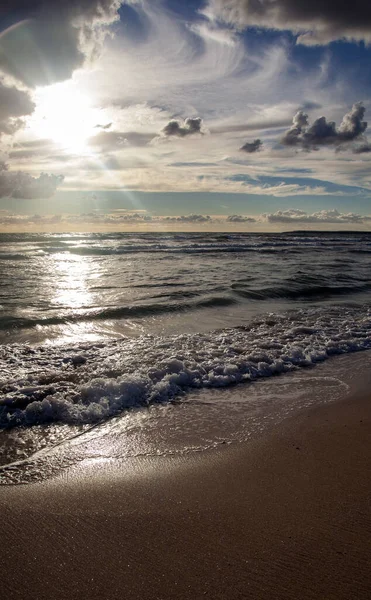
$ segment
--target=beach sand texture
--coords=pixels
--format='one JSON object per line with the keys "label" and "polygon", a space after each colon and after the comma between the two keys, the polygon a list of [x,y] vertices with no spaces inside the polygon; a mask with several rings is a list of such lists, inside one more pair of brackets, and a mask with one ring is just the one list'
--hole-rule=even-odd
{"label": "beach sand texture", "polygon": [[46,600],[73,599],[132,599],[153,600],[210,598],[223,600],[254,599],[285,599],[358,600],[371,598],[371,515],[370,511],[371,423],[371,405],[368,395],[363,394],[328,405],[302,412],[259,440],[214,451],[180,457],[125,461],[114,467],[99,464],[69,472],[44,484],[2,488],[0,494],[2,521],[2,573],[0,583],[1,598]]}

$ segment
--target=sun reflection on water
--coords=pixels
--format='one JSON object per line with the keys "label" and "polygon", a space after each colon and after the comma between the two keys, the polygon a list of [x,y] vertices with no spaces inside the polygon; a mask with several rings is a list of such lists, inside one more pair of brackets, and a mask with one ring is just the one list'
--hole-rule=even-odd
{"label": "sun reflection on water", "polygon": [[[109,336],[109,332],[106,337],[95,323],[87,320],[95,307],[99,306],[99,298],[97,292],[93,290],[95,283],[101,276],[101,270],[98,264],[92,262],[91,257],[82,256],[77,254],[60,252],[49,257],[50,261],[51,282],[50,293],[50,303],[54,310],[56,318],[63,320],[63,324],[49,325],[48,330],[48,337],[43,339],[45,344],[53,344],[85,342],[94,342]],[[39,326],[43,330],[45,335],[45,327]]]}
{"label": "sun reflection on water", "polygon": [[93,294],[90,290],[89,281],[100,278],[100,274],[93,270],[89,258],[78,255],[60,253],[53,256],[53,269],[55,280],[55,294],[52,300],[54,304],[77,311],[80,309],[86,308],[92,305],[94,301]]}

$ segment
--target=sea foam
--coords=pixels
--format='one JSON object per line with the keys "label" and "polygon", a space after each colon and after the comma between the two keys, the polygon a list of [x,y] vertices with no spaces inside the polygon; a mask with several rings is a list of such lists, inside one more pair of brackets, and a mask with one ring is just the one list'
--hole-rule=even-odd
{"label": "sea foam", "polygon": [[29,426],[52,421],[68,423],[92,423],[101,421],[131,408],[179,400],[191,389],[216,388],[245,383],[312,365],[331,356],[371,348],[371,310],[366,307],[341,306],[301,309],[281,314],[269,314],[255,320],[248,326],[219,330],[208,333],[186,334],[166,337],[145,335],[136,339],[127,339],[101,343],[58,346],[47,345],[36,347],[20,344],[5,345],[0,348],[0,423],[1,427]]}

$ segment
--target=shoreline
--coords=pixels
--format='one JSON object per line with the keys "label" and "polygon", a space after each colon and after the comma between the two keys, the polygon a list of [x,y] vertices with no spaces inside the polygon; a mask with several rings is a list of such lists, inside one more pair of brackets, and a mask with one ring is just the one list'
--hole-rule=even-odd
{"label": "shoreline", "polygon": [[339,401],[300,412],[260,439],[215,451],[187,456],[121,461],[124,473],[117,466],[96,463],[89,476],[88,470],[82,477],[77,468],[43,484],[0,488],[0,504],[2,515],[2,554],[3,576],[0,585],[0,594],[9,599],[50,599],[81,598],[115,600],[124,597],[130,599],[210,598],[228,600],[246,598],[288,600],[369,598],[371,579],[368,567],[371,561],[370,532],[371,403],[367,392],[363,391]]}

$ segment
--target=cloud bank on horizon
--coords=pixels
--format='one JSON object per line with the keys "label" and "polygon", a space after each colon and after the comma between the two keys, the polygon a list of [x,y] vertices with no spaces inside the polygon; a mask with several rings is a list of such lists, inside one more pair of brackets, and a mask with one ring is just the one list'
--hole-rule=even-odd
{"label": "cloud bank on horizon", "polygon": [[[199,220],[183,206],[175,218],[184,223],[209,223],[208,215],[224,211],[228,224],[281,223],[366,223],[351,207],[355,196],[363,199],[365,215],[371,194],[371,143],[367,136],[367,116],[371,107],[371,74],[368,66],[371,58],[371,5],[363,0],[341,3],[331,0],[309,3],[303,0],[202,0],[186,3],[176,0],[29,0],[5,0],[0,9],[0,197],[44,200],[53,196],[56,189],[166,193],[195,193],[199,199]],[[233,194],[245,194],[247,208],[240,214],[226,214]],[[278,207],[263,219],[259,215],[259,202],[268,195]],[[289,213],[280,200],[297,198],[298,206]],[[214,193],[215,211],[205,207],[205,195]],[[332,198],[341,198],[341,208],[335,215]]]}
{"label": "cloud bank on horizon", "polygon": [[128,230],[149,230],[155,227],[164,231],[170,231],[185,228],[189,229],[222,231],[226,229],[243,229],[246,223],[251,231],[264,231],[268,225],[278,228],[292,229],[325,228],[329,225],[336,225],[339,229],[347,230],[353,228],[362,229],[369,228],[371,220],[371,215],[362,215],[351,212],[343,213],[336,209],[319,211],[312,213],[297,209],[290,209],[271,213],[263,213],[254,217],[243,215],[213,216],[194,213],[176,216],[153,216],[145,211],[121,211],[109,213],[97,212],[70,214],[59,213],[50,215],[30,214],[18,214],[7,211],[0,211],[0,227],[5,231],[15,226],[21,226],[26,229],[45,228],[51,227],[57,231],[63,231],[67,228],[86,229],[103,227],[116,231],[121,229]]}

